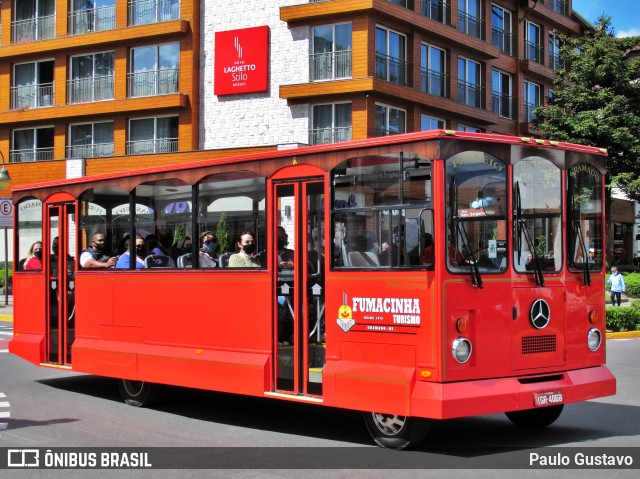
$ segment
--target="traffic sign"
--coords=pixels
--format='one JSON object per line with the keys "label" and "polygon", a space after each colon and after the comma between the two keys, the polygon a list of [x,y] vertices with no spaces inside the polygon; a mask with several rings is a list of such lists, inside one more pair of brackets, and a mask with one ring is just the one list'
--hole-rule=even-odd
{"label": "traffic sign", "polygon": [[13,225],[14,210],[11,197],[0,197],[0,227],[7,228],[5,227],[11,228]]}

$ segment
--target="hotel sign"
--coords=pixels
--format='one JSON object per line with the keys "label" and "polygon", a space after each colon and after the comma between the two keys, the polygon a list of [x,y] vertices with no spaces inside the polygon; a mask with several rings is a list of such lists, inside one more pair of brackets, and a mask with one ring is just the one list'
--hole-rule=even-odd
{"label": "hotel sign", "polygon": [[215,33],[215,66],[214,95],[226,95],[253,92],[263,92],[268,90],[269,40],[269,26],[264,26],[250,28],[220,32]]}

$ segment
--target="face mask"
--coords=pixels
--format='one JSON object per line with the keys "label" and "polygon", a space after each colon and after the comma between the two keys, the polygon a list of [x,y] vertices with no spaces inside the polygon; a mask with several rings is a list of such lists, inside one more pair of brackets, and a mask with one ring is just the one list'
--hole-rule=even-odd
{"label": "face mask", "polygon": [[104,243],[96,243],[96,250],[100,252],[102,252],[106,251],[106,244]]}
{"label": "face mask", "polygon": [[277,241],[277,245],[278,249],[284,249],[287,244],[287,241],[283,239],[278,239]]}
{"label": "face mask", "polygon": [[218,249],[219,245],[217,242],[213,241],[204,244],[204,250],[211,255],[215,254]]}
{"label": "face mask", "polygon": [[142,257],[145,256],[146,252],[146,248],[143,246],[137,246],[136,249],[136,253],[137,255]]}
{"label": "face mask", "polygon": [[247,244],[243,246],[243,248],[244,252],[249,255],[253,253],[255,249],[255,246],[252,244]]}
{"label": "face mask", "polygon": [[42,251],[34,251],[34,253],[33,253],[36,258],[41,259],[42,255]]}
{"label": "face mask", "polygon": [[52,246],[52,251],[54,255],[57,255],[58,253],[58,247],[59,246],[56,245]]}
{"label": "face mask", "polygon": [[183,250],[184,253],[188,253],[192,251],[192,245],[184,245]]}

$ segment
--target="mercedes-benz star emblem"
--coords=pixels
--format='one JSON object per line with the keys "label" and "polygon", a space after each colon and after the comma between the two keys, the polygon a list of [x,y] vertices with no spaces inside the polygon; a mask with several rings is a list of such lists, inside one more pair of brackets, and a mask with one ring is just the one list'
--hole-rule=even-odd
{"label": "mercedes-benz star emblem", "polygon": [[541,299],[537,299],[532,303],[530,310],[530,319],[533,326],[538,329],[542,329],[548,325],[550,318],[550,308],[548,304],[545,300]]}

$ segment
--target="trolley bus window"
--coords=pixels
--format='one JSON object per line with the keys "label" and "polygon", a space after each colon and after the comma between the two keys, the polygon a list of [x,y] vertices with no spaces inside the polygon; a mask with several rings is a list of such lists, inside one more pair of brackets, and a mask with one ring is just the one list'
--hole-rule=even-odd
{"label": "trolley bus window", "polygon": [[576,272],[601,271],[603,264],[603,254],[604,240],[602,236],[602,226],[603,204],[601,183],[602,179],[601,174],[592,166],[584,163],[573,166],[569,171],[567,176],[568,186],[568,201],[567,236],[568,266],[570,271]]}
{"label": "trolley bus window", "polygon": [[333,185],[334,189],[332,214],[334,237],[334,267],[375,269],[380,268],[433,268],[434,260],[426,261],[424,253],[425,243],[431,244],[433,240],[431,161],[413,153],[402,152],[393,154],[352,158],[344,162],[333,171]]}
{"label": "trolley bus window", "polygon": [[453,156],[446,161],[446,196],[447,206],[446,210],[448,230],[447,241],[447,267],[451,272],[468,274],[472,271],[474,282],[480,283],[480,273],[496,273],[506,271],[507,266],[506,177],[506,168],[504,163],[492,155],[479,151],[466,151]]}
{"label": "trolley bus window", "polygon": [[235,247],[236,242],[243,230],[253,232],[256,245],[255,253],[260,259],[262,268],[266,268],[266,256],[265,252],[266,240],[264,236],[265,228],[265,201],[266,185],[265,178],[248,171],[238,171],[208,176],[198,184],[197,232],[198,236],[205,231],[211,231],[216,235],[219,245],[217,256],[219,267],[226,267],[230,255],[236,252]]}
{"label": "trolley bus window", "polygon": [[539,157],[527,157],[516,163],[513,168],[514,198],[519,198],[518,210],[520,215],[520,227],[514,222],[514,253],[514,269],[521,273],[533,273],[535,268],[535,258],[539,263],[540,272],[559,272],[562,268],[561,201],[562,196],[561,185],[561,170],[549,160]]}
{"label": "trolley bus window", "polygon": [[[42,242],[42,201],[32,198],[21,201],[16,207],[18,223],[17,246],[15,254],[17,263],[16,271],[25,271],[25,264],[33,255],[34,245],[38,242]],[[40,266],[30,271],[38,271],[42,270],[41,261]],[[32,263],[37,266],[37,260]]]}

